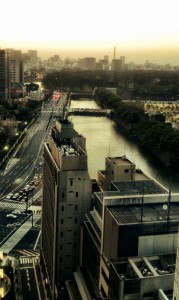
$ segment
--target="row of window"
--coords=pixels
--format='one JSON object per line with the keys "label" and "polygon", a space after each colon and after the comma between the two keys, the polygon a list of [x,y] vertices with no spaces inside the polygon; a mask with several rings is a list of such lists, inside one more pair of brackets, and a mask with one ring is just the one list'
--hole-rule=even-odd
{"label": "row of window", "polygon": [[[61,209],[62,213],[63,212],[65,208],[62,204]],[[78,205],[75,205],[74,209],[77,211],[78,209]],[[68,204],[68,206],[73,206],[73,204]]]}
{"label": "row of window", "polygon": [[[64,236],[64,232],[62,230],[60,233],[61,238],[62,237]],[[77,236],[77,230],[74,230],[74,236]],[[73,230],[68,230],[71,231]]]}
{"label": "row of window", "polygon": [[[78,198],[79,193],[77,191],[75,194],[76,198]],[[65,197],[65,193],[63,191],[62,196],[63,199]],[[72,191],[68,191],[68,193],[75,193]]]}
{"label": "row of window", "polygon": [[[76,261],[76,256],[73,256],[73,262]],[[63,262],[63,257],[60,257],[60,262]],[[70,254],[65,257],[69,258],[71,257],[71,256]]]}
{"label": "row of window", "polygon": [[[62,217],[61,222],[61,224],[64,224],[64,219]],[[74,220],[75,224],[77,224],[77,220],[78,221],[76,217]],[[68,219],[72,219],[72,217],[68,217]]]}
{"label": "row of window", "polygon": [[[67,247],[65,246],[67,245],[70,245],[73,243],[67,242],[69,243],[65,243],[67,244],[65,245],[63,244],[60,245],[60,250],[62,250]],[[75,250],[77,248],[77,244],[75,242],[73,246],[74,248]]]}

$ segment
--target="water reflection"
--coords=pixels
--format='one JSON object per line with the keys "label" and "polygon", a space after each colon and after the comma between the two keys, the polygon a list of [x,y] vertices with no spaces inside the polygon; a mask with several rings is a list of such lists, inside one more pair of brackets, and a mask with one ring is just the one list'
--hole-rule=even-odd
{"label": "water reflection", "polygon": [[[72,116],[70,118],[74,124],[75,129],[81,134],[86,137],[86,143],[88,155],[88,163],[89,173],[92,178],[96,178],[97,172],[100,169],[105,169],[105,156],[120,156],[125,155],[131,161],[136,164],[136,166],[142,170],[147,174],[157,180],[168,188],[171,186],[173,192],[179,192],[179,171],[177,172],[171,169],[164,166],[148,151],[137,143],[136,139],[127,137],[125,133],[117,127],[115,123],[109,119],[105,117]],[[79,101],[71,101],[71,107],[74,108],[76,107],[81,108],[98,108],[97,104],[93,101],[89,101],[82,99]]]}

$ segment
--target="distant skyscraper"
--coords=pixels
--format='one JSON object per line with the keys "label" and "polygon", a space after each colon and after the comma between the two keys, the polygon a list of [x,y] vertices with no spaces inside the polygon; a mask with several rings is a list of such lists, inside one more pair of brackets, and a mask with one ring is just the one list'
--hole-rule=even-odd
{"label": "distant skyscraper", "polygon": [[11,83],[24,83],[24,76],[23,65],[22,54],[20,50],[12,50],[14,49],[10,50],[10,79]]}
{"label": "distant skyscraper", "polygon": [[115,72],[118,72],[122,70],[122,63],[121,59],[113,59],[112,61],[111,70]]}
{"label": "distant skyscraper", "polygon": [[28,54],[31,58],[36,59],[37,57],[37,50],[28,50]]}
{"label": "distant skyscraper", "polygon": [[85,139],[73,130],[73,124],[66,120],[56,120],[56,123],[48,140],[44,147],[43,197],[42,216],[42,230],[41,259],[42,271],[46,282],[48,295],[50,299],[57,299],[58,292],[62,283],[66,280],[72,278],[73,274],[80,262],[80,227],[86,213],[90,211],[92,187],[90,178],[88,173],[87,160],[87,156],[85,148]]}
{"label": "distant skyscraper", "polygon": [[96,58],[90,57],[85,57],[87,58],[80,59],[79,62],[79,67],[83,70],[95,70],[96,68]]}
{"label": "distant skyscraper", "polygon": [[10,54],[9,50],[5,49],[6,50],[0,50],[0,101],[5,101],[10,99]]}
{"label": "distant skyscraper", "polygon": [[120,56],[120,59],[122,63],[122,69],[124,69],[125,61],[125,56]]}

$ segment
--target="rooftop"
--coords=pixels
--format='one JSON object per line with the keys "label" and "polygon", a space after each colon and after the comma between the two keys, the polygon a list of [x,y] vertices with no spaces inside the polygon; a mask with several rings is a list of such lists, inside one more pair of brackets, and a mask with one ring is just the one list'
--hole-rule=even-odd
{"label": "rooftop", "polygon": [[[153,204],[135,205],[124,205],[108,206],[108,208],[113,215],[117,221],[118,223],[123,224],[141,223],[141,215],[142,217],[142,222],[146,222],[165,221],[168,219],[168,212],[167,205],[163,203],[155,203],[157,204]],[[170,203],[170,208],[169,219],[172,220],[179,220],[179,203],[175,202],[176,203]]]}
{"label": "rooftop", "polygon": [[165,275],[169,274],[173,274],[175,272],[175,268],[176,254],[171,253],[171,254],[157,256],[137,257],[132,257],[124,260],[120,262],[118,261],[112,261],[112,264],[118,274],[120,279],[131,279],[140,278],[140,279],[148,277]]}
{"label": "rooftop", "polygon": [[135,180],[131,181],[123,181],[113,182],[111,183],[116,189],[118,191],[122,194],[160,194],[166,193],[168,192],[164,189],[153,180]]}

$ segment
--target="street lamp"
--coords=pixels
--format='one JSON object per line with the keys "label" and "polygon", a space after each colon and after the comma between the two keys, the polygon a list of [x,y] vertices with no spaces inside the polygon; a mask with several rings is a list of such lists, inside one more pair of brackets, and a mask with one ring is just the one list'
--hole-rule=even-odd
{"label": "street lamp", "polygon": [[4,151],[8,151],[9,149],[9,145],[5,145],[3,149]]}

